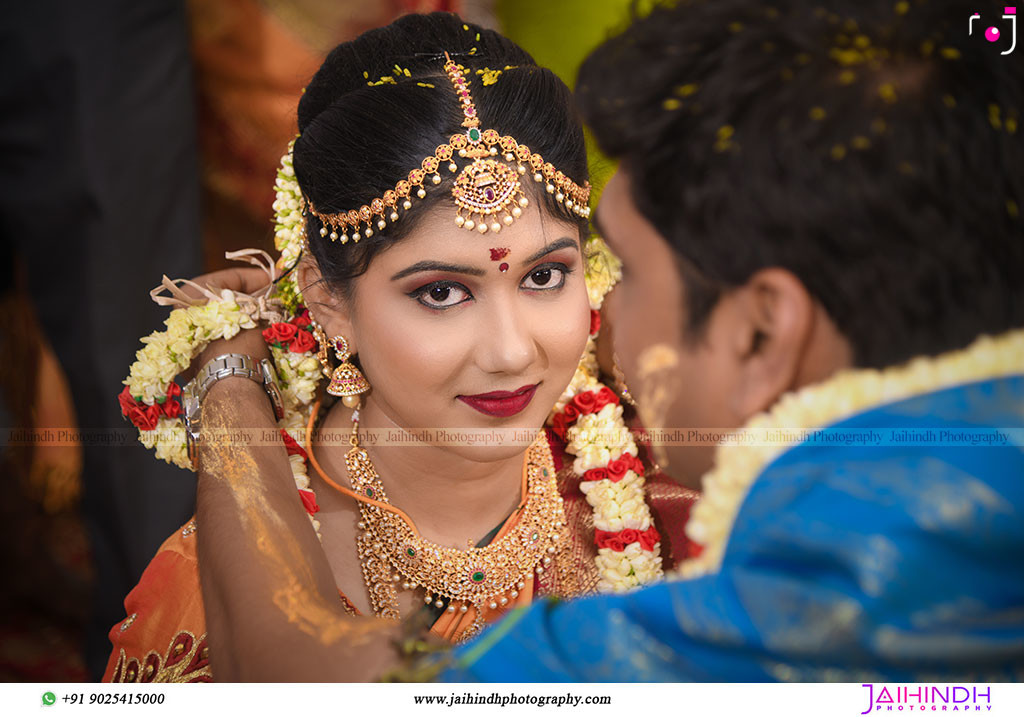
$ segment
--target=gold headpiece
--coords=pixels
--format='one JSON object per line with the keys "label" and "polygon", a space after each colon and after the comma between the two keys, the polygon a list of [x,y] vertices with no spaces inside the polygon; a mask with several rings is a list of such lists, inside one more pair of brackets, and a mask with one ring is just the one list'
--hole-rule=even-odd
{"label": "gold headpiece", "polygon": [[[462,69],[445,53],[446,62],[444,68],[460,101],[464,117],[465,134],[451,135],[448,143],[439,146],[391,190],[356,210],[333,213],[321,213],[309,202],[309,211],[323,223],[319,234],[345,243],[374,235],[374,224],[379,231],[398,219],[398,203],[406,210],[411,209],[413,189],[420,200],[426,196],[424,183],[428,176],[435,185],[442,181],[438,169],[444,161],[451,173],[459,170],[453,155],[474,159],[457,176],[451,191],[458,209],[455,225],[482,233],[501,231],[502,223],[510,225],[530,202],[521,190],[520,177],[532,169],[534,182],[546,182],[546,191],[568,210],[583,218],[589,217],[590,183],[586,182],[581,187],[527,147],[509,136],[501,136],[493,129],[482,130]],[[500,150],[505,162],[495,159]]]}

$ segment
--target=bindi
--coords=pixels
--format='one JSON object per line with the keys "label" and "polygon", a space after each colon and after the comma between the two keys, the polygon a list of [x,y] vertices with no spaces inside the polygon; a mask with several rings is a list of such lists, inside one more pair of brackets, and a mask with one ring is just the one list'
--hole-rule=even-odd
{"label": "bindi", "polygon": [[[497,248],[489,248],[491,261],[499,261],[509,255],[511,249],[503,247]],[[502,262],[499,266],[499,271],[503,273],[507,272],[509,268],[509,264],[506,262]]]}

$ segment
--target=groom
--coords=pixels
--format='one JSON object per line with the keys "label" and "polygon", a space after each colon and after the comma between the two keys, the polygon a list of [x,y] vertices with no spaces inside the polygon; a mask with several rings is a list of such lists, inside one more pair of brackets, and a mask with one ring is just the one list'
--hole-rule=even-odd
{"label": "groom", "polygon": [[[1024,104],[1022,63],[965,28],[971,9],[950,10],[951,3],[832,0],[811,11],[798,1],[711,0],[658,9],[598,49],[582,67],[577,93],[587,120],[604,151],[621,162],[595,214],[601,232],[624,263],[623,277],[605,305],[622,368],[667,472],[706,491],[687,528],[704,552],[684,567],[685,578],[626,595],[532,605],[454,654],[442,680],[527,681],[574,680],[1010,680],[1024,677],[1024,427],[1024,142],[1018,125]],[[286,626],[260,623],[239,586],[203,574],[212,635],[221,630],[222,677],[256,679],[359,679],[374,676],[389,660],[378,646],[353,649]],[[230,563],[229,536],[199,530],[204,559]],[[307,588],[330,594],[330,577],[312,568]],[[700,437],[744,427],[717,448]],[[251,583],[278,597],[303,586],[268,585]]]}

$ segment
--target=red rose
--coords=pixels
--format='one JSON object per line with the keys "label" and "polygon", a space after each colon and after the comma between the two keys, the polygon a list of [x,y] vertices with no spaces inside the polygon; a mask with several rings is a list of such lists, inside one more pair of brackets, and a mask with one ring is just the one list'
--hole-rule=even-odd
{"label": "red rose", "polygon": [[123,416],[126,416],[132,408],[136,408],[137,404],[134,398],[130,393],[129,387],[125,386],[121,393],[118,396],[118,400],[121,410]]}
{"label": "red rose", "polygon": [[595,530],[595,543],[598,548],[608,548],[616,552],[623,552],[628,543],[624,542],[622,538],[621,533],[608,531]]}
{"label": "red rose", "polygon": [[141,430],[154,430],[156,426],[161,413],[161,408],[156,405],[142,407],[134,406],[128,413],[128,418],[135,426]]}
{"label": "red rose", "polygon": [[617,482],[623,479],[629,469],[629,462],[622,457],[610,461],[607,467],[608,476],[611,481]]}
{"label": "red rose", "polygon": [[630,454],[626,454],[622,457],[625,459],[628,455],[630,467],[637,475],[642,477],[644,474],[644,466],[642,461],[637,457],[633,456]]}
{"label": "red rose", "polygon": [[600,330],[601,319],[599,311],[595,310],[591,310],[590,323],[590,330],[589,332],[590,336],[595,336]]}
{"label": "red rose", "polygon": [[640,531],[633,529],[625,529],[619,532],[623,542],[627,545],[629,545],[640,540]]}
{"label": "red rose", "polygon": [[568,403],[562,412],[566,420],[567,424],[574,422],[579,416],[580,412],[576,406],[571,403]]}
{"label": "red rose", "polygon": [[283,438],[288,456],[297,455],[301,456],[304,461],[309,460],[306,452],[285,430],[281,429],[280,432]]}
{"label": "red rose", "polygon": [[313,350],[316,346],[316,342],[311,333],[305,330],[298,330],[291,342],[289,349],[295,353],[304,353]]}
{"label": "red rose", "polygon": [[310,325],[311,321],[308,310],[303,309],[301,313],[294,319],[292,323],[298,327],[304,327]]}
{"label": "red rose", "polygon": [[305,509],[310,515],[317,513],[320,509],[316,501],[315,495],[312,491],[303,489],[298,489],[299,495]]}
{"label": "red rose", "polygon": [[620,401],[618,396],[610,389],[606,386],[602,386],[597,392],[596,399],[595,412],[601,410],[605,405],[612,404],[618,405]]}
{"label": "red rose", "polygon": [[181,414],[181,407],[178,401],[169,398],[162,404],[161,408],[164,415],[173,419],[179,417]]}
{"label": "red rose", "polygon": [[178,397],[182,394],[181,388],[173,380],[168,386],[165,396],[165,400],[161,405],[162,413],[169,418],[177,418],[181,413],[181,408]]}
{"label": "red rose", "polygon": [[578,394],[572,398],[572,404],[576,406],[580,414],[587,414],[595,412],[596,396],[592,391],[587,391]]}
{"label": "red rose", "polygon": [[262,332],[264,338],[267,343],[284,345],[292,340],[295,336],[299,329],[292,324],[286,323],[275,323]]}
{"label": "red rose", "polygon": [[583,476],[583,481],[596,481],[610,478],[607,470],[603,468],[594,468],[586,471]]}
{"label": "red rose", "polygon": [[568,422],[564,414],[558,413],[552,418],[552,431],[563,441],[565,441],[568,427]]}
{"label": "red rose", "polygon": [[660,542],[660,535],[654,526],[652,525],[645,531],[639,533],[638,540],[644,550],[653,551],[656,544]]}

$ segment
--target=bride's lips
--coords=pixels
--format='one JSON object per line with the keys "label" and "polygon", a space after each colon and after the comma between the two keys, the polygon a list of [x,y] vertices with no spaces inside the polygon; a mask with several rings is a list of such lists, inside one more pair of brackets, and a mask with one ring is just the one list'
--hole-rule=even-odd
{"label": "bride's lips", "polygon": [[497,417],[507,417],[515,415],[525,409],[532,399],[539,383],[522,387],[513,392],[501,391],[472,395],[459,395],[457,398],[476,410],[487,415]]}

